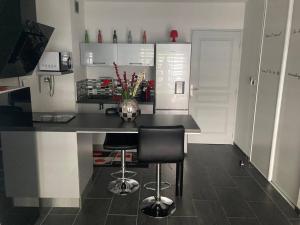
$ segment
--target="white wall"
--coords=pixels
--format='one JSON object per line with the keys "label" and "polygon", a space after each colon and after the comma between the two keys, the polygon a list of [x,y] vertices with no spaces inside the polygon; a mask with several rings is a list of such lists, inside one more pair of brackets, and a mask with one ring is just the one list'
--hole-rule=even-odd
{"label": "white wall", "polygon": [[[190,42],[191,38],[192,30],[203,29],[242,29],[244,17],[244,3],[168,3],[150,2],[146,3],[130,2],[95,2],[86,2],[85,7],[85,19],[86,25],[91,41],[97,41],[98,29],[101,29],[104,42],[112,42],[113,29],[117,29],[118,42],[126,42],[128,29],[132,31],[133,42],[141,42],[143,30],[147,31],[147,38],[149,43],[161,42],[165,42],[169,41],[169,31],[174,28],[179,31],[179,41],[184,42]],[[101,68],[87,68],[87,77],[108,76],[114,75],[114,68],[107,67]],[[154,71],[146,70],[146,73],[150,74]],[[140,71],[139,67],[134,70]]]}
{"label": "white wall", "polygon": [[79,4],[79,13],[75,13],[75,0],[70,0],[71,8],[71,20],[72,40],[72,44],[73,64],[73,68],[75,77],[75,81],[81,80],[86,78],[86,68],[80,64],[80,47],[79,43],[83,41],[84,40],[85,28],[85,13],[84,6],[85,8],[84,0],[77,0]]}
{"label": "white wall", "polygon": [[265,0],[251,0],[246,3],[242,48],[241,66],[240,73],[239,86],[238,99],[235,136],[234,142],[250,157],[250,154],[252,139],[253,124],[256,98],[257,85],[250,86],[250,77],[253,77],[257,84],[260,60],[261,46],[263,31],[265,7]]}
{"label": "white wall", "polygon": [[91,41],[96,41],[98,29],[101,29],[104,42],[112,42],[112,38],[113,30],[116,28],[119,42],[126,42],[128,29],[132,31],[133,42],[141,42],[143,29],[147,31],[148,42],[160,42],[169,41],[169,32],[173,27],[179,31],[179,41],[191,42],[191,31],[194,29],[243,29],[244,3],[156,3],[147,3],[127,2],[129,3],[86,2],[86,27],[89,32]]}

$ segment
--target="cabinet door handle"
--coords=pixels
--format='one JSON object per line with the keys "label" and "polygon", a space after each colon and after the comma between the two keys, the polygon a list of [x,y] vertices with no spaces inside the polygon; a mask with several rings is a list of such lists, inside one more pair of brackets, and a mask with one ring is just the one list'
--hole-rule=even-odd
{"label": "cabinet door handle", "polygon": [[105,62],[95,62],[92,64],[99,64],[103,65],[107,63]]}
{"label": "cabinet door handle", "polygon": [[128,64],[133,65],[142,65],[142,63],[135,63],[131,62]]}

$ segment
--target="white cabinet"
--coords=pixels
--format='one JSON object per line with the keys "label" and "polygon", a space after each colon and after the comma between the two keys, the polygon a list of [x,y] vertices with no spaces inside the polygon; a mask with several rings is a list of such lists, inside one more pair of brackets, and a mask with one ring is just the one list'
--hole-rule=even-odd
{"label": "white cabinet", "polygon": [[118,65],[141,66],[153,66],[154,64],[154,44],[118,44]]}
{"label": "white cabinet", "polygon": [[80,44],[81,56],[81,63],[82,65],[91,66],[109,66],[113,65],[113,62],[117,62],[117,44],[108,44],[88,43],[82,43]]}
{"label": "white cabinet", "polygon": [[[87,134],[76,134],[76,132],[1,132],[2,140],[3,154],[4,160],[5,182],[6,196],[21,199],[26,199],[31,197],[53,199],[53,204],[58,207],[62,205],[72,207],[79,207],[80,199],[83,192],[88,182],[92,175],[93,170],[92,147],[92,136]],[[26,145],[26,151],[23,150]]]}
{"label": "white cabinet", "polygon": [[87,66],[112,66],[114,61],[121,66],[154,66],[154,44],[110,44],[88,43],[80,43],[81,59],[81,64]]}

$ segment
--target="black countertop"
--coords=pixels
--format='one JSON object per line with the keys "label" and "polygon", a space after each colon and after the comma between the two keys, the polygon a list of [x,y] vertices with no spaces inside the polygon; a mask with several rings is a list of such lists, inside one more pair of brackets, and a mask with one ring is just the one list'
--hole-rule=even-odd
{"label": "black countertop", "polygon": [[19,126],[1,127],[0,130],[3,131],[33,131],[56,132],[75,132],[82,133],[105,132],[137,132],[137,130],[140,125],[156,126],[161,126],[182,125],[185,127],[186,133],[200,133],[200,129],[194,120],[190,115],[141,115],[133,122],[125,122],[118,116],[110,116],[103,114],[76,114],[76,117],[68,123],[32,123],[32,126]]}

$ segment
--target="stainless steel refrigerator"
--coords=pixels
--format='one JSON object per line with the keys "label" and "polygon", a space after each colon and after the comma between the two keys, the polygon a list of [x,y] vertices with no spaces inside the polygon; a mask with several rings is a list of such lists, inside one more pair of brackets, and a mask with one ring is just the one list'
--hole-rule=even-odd
{"label": "stainless steel refrigerator", "polygon": [[155,113],[160,114],[188,114],[189,98],[189,90],[190,70],[191,48],[191,43],[166,43],[164,44],[156,44],[156,98]]}

